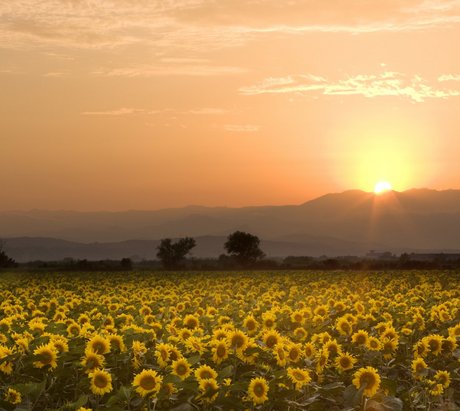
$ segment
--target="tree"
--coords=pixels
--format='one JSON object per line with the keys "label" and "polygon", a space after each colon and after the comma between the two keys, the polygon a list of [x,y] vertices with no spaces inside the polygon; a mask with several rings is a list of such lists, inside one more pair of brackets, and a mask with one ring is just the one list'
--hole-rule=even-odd
{"label": "tree", "polygon": [[258,260],[263,258],[266,254],[259,248],[260,241],[258,237],[249,233],[237,231],[228,236],[224,246],[227,252],[234,257],[237,262],[244,267],[252,265]]}
{"label": "tree", "polygon": [[162,239],[159,246],[157,248],[157,256],[160,260],[166,269],[170,269],[179,268],[187,255],[196,245],[196,242],[193,238],[187,237],[178,240],[174,244],[170,238]]}
{"label": "tree", "polygon": [[15,261],[6,254],[4,250],[4,245],[3,241],[0,241],[0,268],[3,268],[14,267],[17,265]]}

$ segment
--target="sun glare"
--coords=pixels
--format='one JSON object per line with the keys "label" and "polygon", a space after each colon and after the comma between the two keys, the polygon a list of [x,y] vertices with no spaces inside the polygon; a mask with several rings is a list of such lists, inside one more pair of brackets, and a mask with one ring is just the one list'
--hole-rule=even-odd
{"label": "sun glare", "polygon": [[375,194],[381,194],[385,192],[393,190],[391,184],[387,181],[380,181],[375,184],[374,191]]}

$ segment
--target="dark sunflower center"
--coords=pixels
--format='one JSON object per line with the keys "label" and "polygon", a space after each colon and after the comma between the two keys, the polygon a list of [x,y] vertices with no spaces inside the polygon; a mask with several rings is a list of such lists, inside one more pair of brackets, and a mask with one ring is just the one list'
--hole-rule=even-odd
{"label": "dark sunflower center", "polygon": [[295,371],[293,374],[294,378],[298,381],[303,381],[305,380],[305,376],[301,373],[299,371]]}
{"label": "dark sunflower center", "polygon": [[107,386],[108,382],[106,376],[99,374],[95,376],[94,381],[94,385],[99,388],[104,388]]}
{"label": "dark sunflower center", "polygon": [[46,351],[40,354],[40,361],[44,364],[49,364],[52,362],[53,358],[51,353]]}
{"label": "dark sunflower center", "polygon": [[265,391],[265,387],[260,383],[256,383],[254,387],[254,394],[258,397],[262,397],[264,395]]}
{"label": "dark sunflower center", "polygon": [[96,353],[101,354],[103,353],[105,349],[105,345],[101,342],[95,341],[92,345],[93,348]]}
{"label": "dark sunflower center", "polygon": [[146,376],[145,376],[141,379],[140,384],[141,387],[146,390],[153,390],[156,386],[156,381],[153,376],[149,375],[148,375]]}
{"label": "dark sunflower center", "polygon": [[212,376],[210,372],[208,371],[210,370],[204,370],[200,372],[200,378],[203,379],[207,379],[212,378]]}
{"label": "dark sunflower center", "polygon": [[225,346],[221,345],[220,344],[217,348],[216,353],[218,357],[224,357],[226,353],[226,349]]}

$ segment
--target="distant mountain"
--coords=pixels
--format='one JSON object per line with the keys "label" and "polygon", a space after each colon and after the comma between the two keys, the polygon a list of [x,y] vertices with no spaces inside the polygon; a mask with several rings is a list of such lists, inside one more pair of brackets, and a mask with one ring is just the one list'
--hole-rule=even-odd
{"label": "distant mountain", "polygon": [[194,250],[196,256],[216,256],[223,252],[223,244],[227,235],[237,229],[251,232],[263,239],[266,253],[275,256],[296,255],[329,255],[362,254],[371,249],[388,250],[398,252],[409,250],[460,251],[460,190],[439,191],[426,189],[414,189],[403,192],[392,191],[378,196],[358,190],[353,190],[326,195],[299,205],[248,207],[238,208],[194,206],[154,211],[98,212],[50,211],[35,210],[24,212],[0,212],[0,238],[7,239],[7,247],[13,256],[15,252],[28,259],[42,255],[98,259],[103,257],[114,258],[137,255],[143,258],[153,258],[159,238],[191,236],[200,239],[198,247]]}

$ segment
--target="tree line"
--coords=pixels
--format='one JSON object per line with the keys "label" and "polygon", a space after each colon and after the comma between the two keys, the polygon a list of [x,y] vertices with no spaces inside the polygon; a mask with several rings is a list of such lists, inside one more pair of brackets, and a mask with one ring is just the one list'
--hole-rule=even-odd
{"label": "tree line", "polygon": [[[260,239],[256,236],[246,232],[240,231],[235,231],[227,237],[224,247],[229,256],[221,255],[220,259],[230,258],[238,265],[242,267],[250,267],[266,255],[260,248]],[[162,239],[157,249],[157,256],[166,270],[182,268],[187,256],[196,245],[196,241],[190,237],[181,238],[174,242],[169,238]]]}

